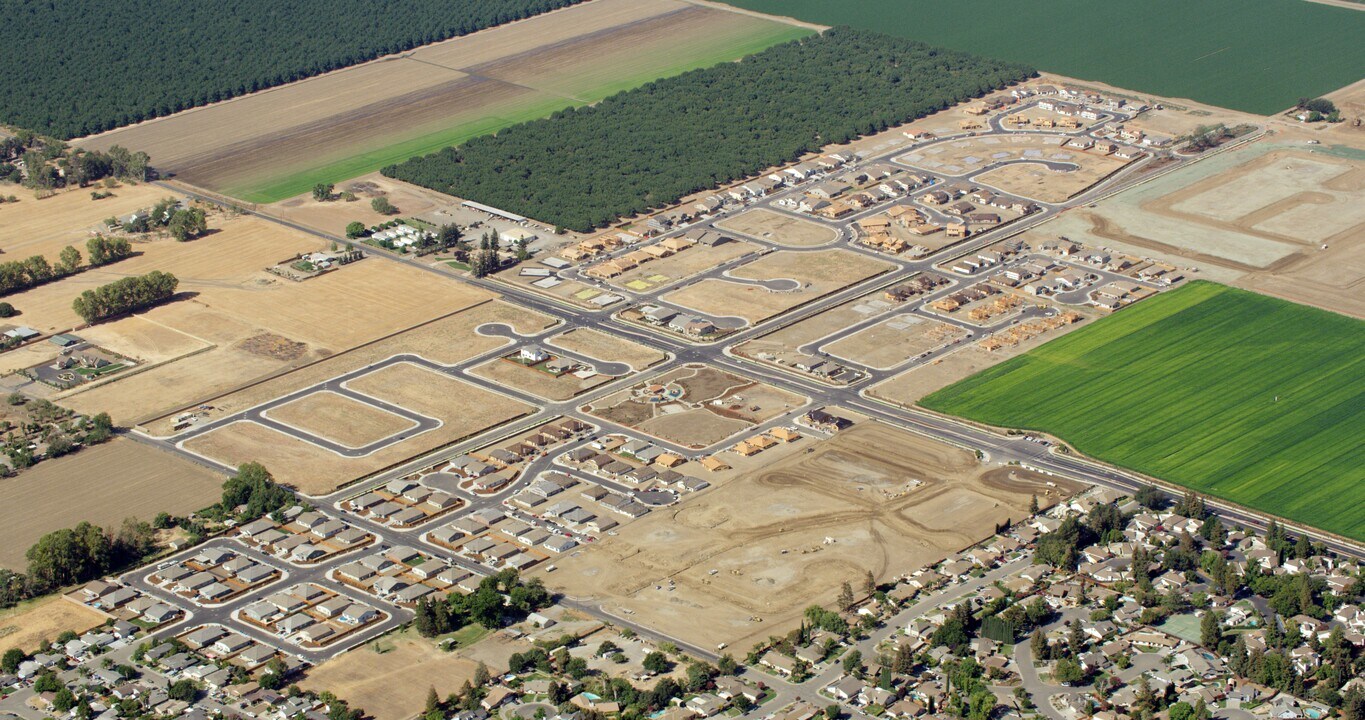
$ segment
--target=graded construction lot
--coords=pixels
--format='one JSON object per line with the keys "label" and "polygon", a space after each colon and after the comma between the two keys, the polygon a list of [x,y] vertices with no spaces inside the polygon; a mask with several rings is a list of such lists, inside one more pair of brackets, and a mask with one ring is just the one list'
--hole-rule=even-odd
{"label": "graded construction lot", "polygon": [[115,438],[107,443],[81,450],[69,456],[48,460],[0,482],[0,567],[21,571],[27,564],[23,553],[44,534],[85,521],[113,529],[131,516],[148,522],[161,511],[183,516],[212,504],[220,498],[224,476],[152,447],[124,438]]}
{"label": "graded construction lot", "polygon": [[776,251],[729,271],[728,275],[733,278],[756,281],[783,281],[796,289],[770,289],[762,285],[710,278],[664,295],[661,299],[716,317],[740,317],[754,325],[766,319],[892,269],[892,264],[846,249],[831,249],[812,252]]}
{"label": "graded construction lot", "polygon": [[889,369],[903,363],[916,356],[965,337],[967,332],[958,326],[911,314],[900,314],[888,318],[836,342],[822,346],[821,350],[834,356],[876,369]]}
{"label": "graded construction lot", "polygon": [[1050,203],[1060,203],[1083,191],[1110,174],[1123,167],[1128,161],[1111,162],[1113,156],[1099,157],[1079,153],[1066,162],[1074,162],[1078,167],[1073,170],[1055,170],[1038,163],[1026,162],[1007,165],[976,176],[973,180],[1013,195]]}
{"label": "graded construction lot", "polygon": [[502,633],[495,633],[471,646],[455,652],[448,652],[436,647],[435,641],[421,637],[410,628],[385,636],[336,657],[310,670],[299,685],[306,690],[331,692],[355,707],[365,708],[367,715],[377,720],[406,720],[422,712],[429,689],[434,687],[441,698],[456,693],[464,683],[472,680],[481,662],[495,672],[506,667],[511,654],[529,649],[525,642],[510,639]]}
{"label": "graded construction lot", "polygon": [[546,340],[548,345],[594,359],[609,362],[624,362],[637,371],[643,370],[666,359],[666,355],[662,352],[620,337],[615,336],[590,328],[575,328]]}
{"label": "graded construction lot", "polygon": [[347,382],[348,388],[441,421],[440,427],[402,440],[362,457],[348,458],[319,446],[251,422],[236,422],[187,440],[183,448],[230,466],[253,460],[266,466],[278,481],[292,485],[305,494],[318,495],[419,454],[465,439],[502,423],[534,411],[531,406],[465,382],[410,363],[397,363]]}
{"label": "graded construction lot", "polygon": [[[1158,0],[1144,4],[1141,23],[1112,22],[1111,6],[1098,7],[1084,0],[1061,0],[1045,5],[1009,6],[990,0],[971,0],[944,5],[922,0],[725,0],[738,7],[828,25],[849,25],[971,52],[988,51],[994,57],[1034,65],[1041,70],[1101,81],[1120,87],[1172,98],[1186,98],[1266,116],[1292,106],[1298,97],[1322,95],[1359,80],[1365,52],[1359,38],[1365,34],[1365,12],[1308,2],[1274,2],[1250,7],[1236,0],[1213,0],[1200,6],[1202,15],[1218,21],[1193,21],[1183,12],[1188,6],[1178,0]],[[1064,38],[1085,38],[1084,48]]]}
{"label": "graded construction lot", "polygon": [[[1045,202],[1062,202],[1126,165],[1129,161],[1096,151],[1063,146],[1068,139],[1054,134],[1027,134],[977,136],[929,146],[898,157],[898,161],[935,172],[959,175],[977,171],[994,163],[1014,162],[975,177],[973,181],[989,185],[1003,191]],[[1043,162],[1059,164],[1058,170],[1047,166]]]}
{"label": "graded construction lot", "polygon": [[656,78],[735,59],[777,43],[812,33],[809,29],[749,15],[671,0],[596,0],[240,98],[96,136],[81,143],[97,149],[117,144],[149,152],[153,165],[183,181],[253,202],[272,202],[307,192],[316,182],[336,182],[572,106],[588,104]]}
{"label": "graded construction lot", "polygon": [[838,232],[832,228],[800,218],[764,208],[755,208],[727,218],[715,224],[717,228],[787,246],[800,247],[818,246],[832,242],[838,238]]}
{"label": "graded construction lot", "polygon": [[1344,316],[1210,283],[1195,283],[1150,299],[924,398],[920,403],[931,409],[995,425],[1046,431],[1060,437],[1081,452],[1244,505],[1359,540],[1365,539],[1365,503],[1352,502],[1365,480],[1365,443],[1361,443],[1365,400],[1359,380],[1365,370],[1365,323]]}
{"label": "graded construction lot", "polygon": [[50,595],[40,599],[23,603],[14,607],[0,610],[0,654],[14,647],[32,653],[42,649],[38,646],[43,641],[50,642],[67,630],[82,633],[105,622],[106,618],[103,614],[58,595]]}
{"label": "graded construction lot", "polygon": [[333,392],[320,391],[265,412],[269,418],[351,448],[363,447],[415,426],[412,421],[381,409]]}
{"label": "graded construction lot", "polygon": [[1287,139],[1282,142],[1262,141],[1197,163],[1097,204],[1062,215],[1048,227],[1024,235],[1025,240],[1064,236],[1076,241],[1169,261],[1183,267],[1198,267],[1202,277],[1365,318],[1365,293],[1361,292],[1365,261],[1365,205],[1359,201],[1365,189],[1365,162],[1358,151],[1335,147],[1309,148]]}
{"label": "graded construction lot", "polygon": [[653,435],[684,446],[698,448],[709,446],[748,428],[765,422],[802,406],[808,399],[747,378],[708,366],[694,364],[678,368],[645,380],[627,389],[608,395],[586,406],[584,410],[600,418]]}
{"label": "graded construction lot", "polygon": [[868,570],[881,582],[925,566],[990,535],[998,523],[1022,518],[1034,493],[1045,506],[1080,487],[1015,468],[984,469],[970,452],[869,421],[738,477],[665,511],[655,512],[625,527],[619,534],[560,561],[544,581],[573,598],[599,600],[604,610],[704,648],[724,643],[744,650],[754,641],[790,630],[808,605],[833,603],[842,581],[857,586]]}

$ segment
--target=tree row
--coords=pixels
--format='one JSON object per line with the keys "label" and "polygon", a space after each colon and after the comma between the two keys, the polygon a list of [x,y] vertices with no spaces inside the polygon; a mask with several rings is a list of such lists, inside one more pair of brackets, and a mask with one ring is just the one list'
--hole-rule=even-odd
{"label": "tree row", "polygon": [[840,26],[817,36],[775,46],[736,63],[726,63],[657,81],[611,97],[594,106],[570,109],[384,169],[389,176],[579,231],[589,231],[623,217],[664,207],[691,193],[737,180],[829,145],[846,142],[931,113],[1031,76],[1031,68],[936,48],[914,41]]}

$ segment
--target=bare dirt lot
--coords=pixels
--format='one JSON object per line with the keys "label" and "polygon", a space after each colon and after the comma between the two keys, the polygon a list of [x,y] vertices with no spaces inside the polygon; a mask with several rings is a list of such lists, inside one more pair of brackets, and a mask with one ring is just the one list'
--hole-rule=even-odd
{"label": "bare dirt lot", "polygon": [[880,424],[864,422],[807,452],[793,455],[684,502],[669,511],[652,513],[607,539],[558,562],[558,570],[544,580],[574,598],[599,600],[605,609],[705,648],[723,643],[746,649],[753,641],[789,630],[809,604],[833,602],[842,581],[857,585],[867,570],[883,581],[934,562],[953,551],[990,536],[997,523],[1023,516],[1033,493],[1044,503],[1080,488],[1065,485],[1050,489],[1047,477],[1011,468],[984,469],[968,452]]}
{"label": "bare dirt lot", "polygon": [[966,331],[957,326],[910,314],[898,314],[836,342],[823,346],[822,350],[836,356],[876,369],[887,369],[897,366],[918,355],[965,336]]}
{"label": "bare dirt lot", "polygon": [[46,461],[0,483],[0,566],[20,571],[26,564],[24,552],[45,533],[87,521],[106,527],[116,527],[128,516],[150,521],[159,511],[182,515],[204,508],[220,499],[223,476],[160,450],[123,438],[116,438],[105,444],[85,449],[69,456]]}
{"label": "bare dirt lot", "polygon": [[670,0],[607,0],[575,6],[243,97],[85,139],[82,145],[101,149],[116,144],[148,151],[154,165],[186,182],[257,202],[270,202],[308,191],[310,179],[335,182],[423,153],[573,105],[594,102],[617,91],[702,64],[726,61],[793,35],[797,28],[771,20]]}
{"label": "bare dirt lot", "polygon": [[729,372],[702,365],[688,365],[645,380],[632,387],[609,395],[586,406],[586,410],[603,419],[636,429],[680,445],[697,448],[709,446],[748,428],[765,422],[802,406],[807,399]]}
{"label": "bare dirt lot", "polygon": [[664,353],[634,342],[589,328],[576,328],[550,338],[546,344],[595,359],[610,362],[624,362],[638,372],[666,359]]}
{"label": "bare dirt lot", "polygon": [[715,317],[740,317],[753,324],[824,296],[891,269],[891,264],[849,250],[832,249],[812,252],[776,251],[728,272],[731,277],[752,280],[793,280],[798,287],[793,290],[771,290],[763,286],[710,278],[665,295],[663,299]]}
{"label": "bare dirt lot", "polygon": [[324,494],[354,480],[417,455],[466,438],[534,410],[530,406],[445,375],[410,364],[404,363],[390,366],[348,382],[346,387],[442,421],[441,427],[414,436],[363,457],[347,458],[320,447],[250,422],[237,422],[185,441],[184,448],[231,466],[253,459],[265,465],[280,482],[289,484],[308,495]]}
{"label": "bare dirt lot", "polygon": [[797,247],[808,247],[822,245],[832,242],[838,238],[838,232],[832,228],[807,220],[763,208],[757,208],[745,211],[716,223],[715,227],[782,245]]}
{"label": "bare dirt lot", "polygon": [[58,635],[68,630],[80,633],[102,624],[106,619],[103,614],[57,595],[53,595],[0,611],[0,654],[12,648],[19,648],[30,653],[38,650],[41,642],[55,640]]}
{"label": "bare dirt lot", "polygon": [[391,634],[341,655],[310,670],[300,685],[307,690],[332,692],[355,707],[362,708],[376,720],[404,720],[422,712],[429,689],[434,687],[441,698],[458,691],[465,682],[472,679],[481,661],[495,672],[506,667],[511,654],[529,649],[529,645],[523,641],[511,639],[501,633],[494,634],[469,647],[452,653],[438,649],[432,640],[421,638],[412,630]]}
{"label": "bare dirt lot", "polygon": [[338,394],[322,391],[270,410],[265,414],[271,418],[351,448],[362,447],[414,426],[410,420]]}

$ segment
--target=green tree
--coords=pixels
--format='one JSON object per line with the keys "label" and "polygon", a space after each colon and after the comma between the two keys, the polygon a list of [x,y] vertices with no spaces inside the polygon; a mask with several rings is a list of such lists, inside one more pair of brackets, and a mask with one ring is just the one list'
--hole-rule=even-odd
{"label": "green tree", "polygon": [[295,499],[291,491],[275,483],[269,471],[261,463],[249,462],[239,466],[236,474],[224,483],[220,505],[226,512],[241,507],[239,518],[244,520],[257,518],[285,507],[293,503]]}
{"label": "green tree", "polygon": [[207,230],[207,217],[205,211],[199,208],[189,208],[174,211],[167,225],[168,232],[176,241],[184,242],[202,236]]}
{"label": "green tree", "polygon": [[82,262],[82,257],[80,252],[75,248],[71,246],[66,246],[61,252],[59,256],[59,265],[63,274],[71,274],[76,272],[80,269]]}
{"label": "green tree", "polygon": [[170,698],[187,702],[192,702],[197,699],[199,690],[194,681],[187,679],[182,679],[170,684],[167,689],[167,693]]}
{"label": "green tree", "polygon": [[1081,667],[1074,659],[1068,658],[1062,658],[1055,663],[1053,671],[1053,678],[1056,682],[1068,685],[1081,682],[1085,676],[1084,670]]}
{"label": "green tree", "polygon": [[1222,640],[1222,629],[1220,619],[1217,613],[1211,609],[1205,610],[1201,618],[1200,644],[1209,649],[1217,650]]}
{"label": "green tree", "polygon": [[660,674],[668,672],[671,668],[672,664],[663,653],[656,651],[647,654],[643,660],[642,664],[645,670],[655,673]]}
{"label": "green tree", "polygon": [[317,201],[322,202],[329,201],[333,198],[334,190],[334,184],[325,182],[320,182],[315,184],[312,190],[312,197]]}
{"label": "green tree", "polygon": [[0,669],[9,674],[13,674],[17,672],[19,665],[27,659],[26,653],[21,648],[9,648],[0,659]]}
{"label": "green tree", "polygon": [[734,658],[728,653],[721,655],[717,663],[717,668],[722,675],[734,675],[738,669],[738,664]]}
{"label": "green tree", "polygon": [[346,234],[349,239],[357,239],[367,234],[367,229],[363,222],[353,221],[348,224],[346,228]]}
{"label": "green tree", "polygon": [[844,654],[842,665],[845,673],[852,675],[858,675],[862,670],[862,654],[856,648]]}
{"label": "green tree", "polygon": [[842,583],[839,595],[837,599],[837,605],[841,611],[848,612],[852,610],[856,605],[856,600],[850,583],[846,581]]}
{"label": "green tree", "polygon": [[76,698],[69,688],[63,686],[55,695],[52,701],[52,705],[55,710],[61,713],[65,713],[76,705]]}
{"label": "green tree", "polygon": [[372,198],[371,206],[374,211],[382,215],[390,215],[397,214],[399,211],[390,201],[387,197],[383,196]]}

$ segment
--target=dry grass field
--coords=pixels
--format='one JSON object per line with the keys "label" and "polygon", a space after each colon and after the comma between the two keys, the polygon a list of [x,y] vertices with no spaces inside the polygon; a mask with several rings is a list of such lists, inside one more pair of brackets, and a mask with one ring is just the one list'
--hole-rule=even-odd
{"label": "dry grass field", "polygon": [[219,500],[223,476],[158,449],[124,438],[116,438],[105,444],[85,449],[69,456],[46,461],[0,483],[0,566],[18,570],[25,566],[24,552],[45,533],[87,521],[106,527],[117,526],[128,516],[150,521],[159,511],[181,515],[201,509]]}
{"label": "dry grass field", "polygon": [[58,635],[68,630],[80,633],[102,624],[107,618],[98,612],[58,595],[52,595],[0,611],[0,654],[12,648],[19,648],[30,653],[38,650],[41,642],[55,640]]}
{"label": "dry grass field", "polygon": [[547,583],[574,598],[601,600],[604,609],[705,648],[724,642],[738,649],[791,628],[809,604],[831,604],[844,580],[857,586],[867,570],[883,581],[922,567],[990,535],[997,523],[1023,516],[1033,493],[1046,505],[1079,488],[1051,478],[1012,468],[984,469],[971,453],[884,425],[866,421],[805,452],[791,454],[665,511],[655,512],[625,527],[620,533],[557,563],[558,571],[544,576]]}
{"label": "dry grass field", "polygon": [[629,340],[589,328],[575,328],[547,340],[548,345],[591,358],[604,361],[626,363],[634,370],[641,371],[666,359],[666,355],[662,352]]}
{"label": "dry grass field", "polygon": [[312,444],[250,422],[237,422],[193,438],[182,445],[188,450],[231,466],[253,459],[268,467],[277,479],[308,495],[325,494],[347,483],[407,459],[478,434],[504,422],[534,411],[531,406],[436,372],[404,362],[381,369],[346,383],[348,388],[442,421],[440,427],[388,446],[364,457],[346,458]]}
{"label": "dry grass field", "polygon": [[[491,323],[505,323],[521,333],[533,333],[552,325],[553,321],[548,317],[502,301],[489,301],[449,314],[409,330],[396,333],[343,354],[330,355],[322,360],[234,391],[228,391],[210,398],[213,410],[202,414],[205,420],[219,419],[398,354],[409,353],[416,354],[438,363],[452,364],[509,344],[506,338],[481,335],[475,331],[479,326]],[[142,426],[154,435],[171,435],[175,416],[183,405],[148,419]]]}
{"label": "dry grass field", "polygon": [[175,173],[179,180],[254,202],[272,202],[307,192],[316,181],[337,182],[570,106],[587,104],[656,78],[733,59],[811,32],[805,28],[713,7],[670,0],[597,0],[265,91],[89,138],[81,144],[98,149],[118,144],[148,151],[156,168]]}
{"label": "dry grass field", "polygon": [[270,418],[351,448],[358,448],[391,436],[414,426],[412,422],[402,417],[333,392],[321,391],[272,409],[264,414]]}
{"label": "dry grass field", "polygon": [[527,367],[511,360],[497,358],[471,369],[471,373],[499,384],[532,394],[551,401],[563,401],[616,379],[609,376],[597,375],[584,379],[579,378],[570,373],[555,376],[534,368]]}
{"label": "dry grass field", "polygon": [[[738,375],[707,366],[693,364],[671,370],[643,381],[629,388],[608,395],[585,406],[585,410],[601,418],[687,447],[702,448],[801,407],[808,399]],[[651,388],[662,389],[657,397]],[[650,402],[651,397],[663,398]]]}
{"label": "dry grass field", "polygon": [[838,238],[838,232],[834,229],[818,223],[764,208],[756,208],[734,215],[716,223],[716,227],[733,232],[782,245],[796,247],[807,247],[823,245],[832,242]]}
{"label": "dry grass field", "polygon": [[903,363],[920,354],[966,336],[966,331],[957,326],[910,314],[899,314],[886,319],[838,341],[822,346],[822,350],[831,354],[874,369],[889,369]]}
{"label": "dry grass field", "polygon": [[440,697],[457,692],[466,681],[472,680],[481,661],[494,671],[505,669],[511,654],[529,649],[529,644],[497,633],[454,653],[438,649],[433,641],[422,638],[410,630],[402,630],[345,653],[310,670],[300,686],[307,690],[332,692],[355,707],[363,708],[375,720],[406,720],[423,711],[428,690],[434,687]]}
{"label": "dry grass field", "polygon": [[740,317],[753,324],[887,271],[894,266],[888,263],[843,248],[809,252],[776,251],[728,272],[731,277],[752,280],[788,279],[800,284],[797,289],[789,291],[773,291],[762,286],[710,278],[665,295],[663,299],[715,317]]}
{"label": "dry grass field", "polygon": [[4,231],[0,238],[0,247],[7,262],[40,254],[54,262],[63,247],[72,245],[86,255],[85,244],[93,230],[110,216],[122,216],[153,205],[164,198],[174,196],[171,191],[149,184],[132,185],[123,184],[112,190],[115,196],[97,201],[91,200],[90,191],[76,189],[61,192],[41,200],[35,199],[31,190],[9,183],[0,183],[0,194],[17,196],[20,202],[0,204],[0,226]]}
{"label": "dry grass field", "polygon": [[[291,282],[263,270],[300,252],[324,249],[323,241],[260,219],[215,213],[210,219],[211,234],[186,244],[164,239],[136,242],[134,257],[5,297],[22,312],[19,321],[46,333],[79,326],[70,303],[82,291],[127,276],[162,269],[181,280],[177,299],[145,312],[80,330],[81,335],[111,350],[138,360],[142,367],[66,393],[65,400],[80,411],[107,411],[121,424],[152,418],[273,373],[322,359],[492,297],[487,292],[410,268],[372,258],[304,282]],[[0,207],[0,214],[33,206],[13,218],[22,225],[32,225],[37,237],[61,237],[60,246],[87,234],[91,223],[114,211],[129,212],[170,194],[140,186],[116,190],[143,193],[123,206],[89,202],[88,197],[74,190],[48,199]],[[16,256],[35,251],[32,245],[4,248]],[[40,217],[39,206],[66,211]],[[93,217],[83,203],[102,206]]]}

